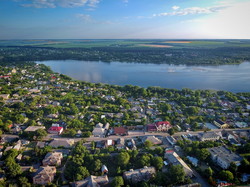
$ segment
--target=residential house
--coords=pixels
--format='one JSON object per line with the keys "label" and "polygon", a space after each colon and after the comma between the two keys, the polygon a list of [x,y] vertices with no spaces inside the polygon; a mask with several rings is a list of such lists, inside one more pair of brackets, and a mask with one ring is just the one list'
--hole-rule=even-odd
{"label": "residential house", "polygon": [[50,118],[55,119],[59,117],[59,114],[50,114],[46,116],[48,117],[46,118]]}
{"label": "residential house", "polygon": [[45,146],[45,142],[38,141],[36,146],[39,148],[44,148]]}
{"label": "residential house", "polygon": [[156,125],[154,124],[148,124],[147,126],[147,130],[150,132],[154,132],[157,131]]}
{"label": "residential house", "polygon": [[92,133],[94,136],[95,137],[104,137],[105,135],[105,129],[103,128],[97,128],[97,127],[93,129]]}
{"label": "residential house", "polygon": [[214,125],[218,127],[219,128],[224,129],[222,128],[227,128],[230,126],[228,124],[218,119],[217,119],[215,120],[214,121]]}
{"label": "residential house", "polygon": [[149,180],[156,175],[156,169],[153,167],[149,167],[145,166],[144,168],[138,169],[135,170],[131,169],[130,170],[123,173],[123,177],[125,180],[135,184],[142,181],[147,181]]}
{"label": "residential house", "polygon": [[127,129],[124,127],[114,127],[114,134],[117,135],[124,136],[122,135],[127,135],[128,133]]}
{"label": "residential house", "polygon": [[77,181],[77,182],[71,184],[72,187],[98,187],[107,185],[109,182],[108,176],[107,175],[99,176],[94,176],[92,175],[90,176],[85,179],[81,181]]}
{"label": "residential house", "polygon": [[56,167],[52,166],[53,167],[49,166],[45,166],[47,167],[40,167],[35,174],[35,176],[33,178],[33,184],[44,185],[46,185],[52,182],[54,179],[56,172]]}
{"label": "residential house", "polygon": [[54,148],[61,147],[67,148],[71,148],[74,144],[74,142],[75,144],[74,139],[55,139],[51,141],[48,145]]}
{"label": "residential house", "polygon": [[129,148],[133,150],[136,150],[137,149],[136,144],[134,139],[133,138],[129,140],[128,141],[127,143]]}
{"label": "residential house", "polygon": [[151,142],[155,145],[161,144],[162,142],[160,139],[154,136],[145,136],[142,138],[142,142],[145,143],[146,141],[150,141]]}
{"label": "residential house", "polygon": [[177,141],[176,140],[173,136],[167,136],[166,138],[167,140],[172,146],[176,144]]}
{"label": "residential house", "polygon": [[107,174],[108,172],[108,167],[107,169],[106,165],[103,165],[101,169],[102,173],[103,173]]}
{"label": "residential house", "polygon": [[4,98],[2,99],[5,100],[9,99],[10,95],[11,94],[0,94],[0,98]]}
{"label": "residential house", "polygon": [[102,141],[97,141],[96,144],[96,148],[100,148],[100,149],[105,147],[105,141],[104,140]]}
{"label": "residential house", "polygon": [[16,157],[17,162],[20,162],[22,160],[23,156],[21,153],[17,155],[19,156]]}
{"label": "residential house", "polygon": [[156,122],[157,123],[147,125],[148,131],[168,131],[171,127],[172,129],[172,124],[171,126],[170,122],[166,121],[160,121]]}
{"label": "residential house", "polygon": [[107,131],[109,127],[109,123],[107,123],[103,128],[103,124],[101,123],[96,124],[96,126],[93,130],[92,133],[94,137],[105,137]]}
{"label": "residential house", "polygon": [[114,146],[115,143],[114,140],[109,139],[105,141],[105,147]]}
{"label": "residential house", "polygon": [[42,162],[43,164],[43,166],[57,166],[61,165],[61,161],[63,158],[63,154],[60,152],[52,152],[54,153],[49,152],[49,154],[48,152]]}
{"label": "residential house", "polygon": [[201,141],[215,141],[220,139],[220,136],[214,132],[205,132],[201,134],[200,135],[199,137]]}
{"label": "residential house", "polygon": [[229,141],[230,143],[230,144],[234,145],[239,146],[241,145],[239,136],[233,132],[225,131],[223,129],[222,134],[223,138]]}
{"label": "residential house", "polygon": [[52,134],[56,134],[60,135],[63,131],[63,127],[60,127],[59,124],[52,124],[52,125],[48,130],[49,133]]}
{"label": "residential house", "polygon": [[80,130],[78,130],[76,134],[76,137],[81,137],[82,135],[82,131]]}
{"label": "residential house", "polygon": [[191,162],[193,166],[197,167],[198,165],[198,159],[194,157],[188,156],[187,155],[187,159]]}
{"label": "residential house", "polygon": [[224,146],[220,146],[218,147],[208,148],[209,153],[210,152],[212,160],[218,165],[222,168],[224,169],[228,169],[231,163],[235,163],[238,167],[239,166],[241,161],[243,158],[240,156],[234,153],[230,150]]}
{"label": "residential house", "polygon": [[27,132],[34,132],[38,130],[39,129],[45,129],[45,127],[43,126],[31,126],[27,127],[24,131]]}
{"label": "residential house", "polygon": [[20,150],[22,146],[21,141],[18,141],[16,145],[13,146],[13,149]]}
{"label": "residential house", "polygon": [[119,138],[117,141],[116,148],[119,149],[124,149],[125,147],[125,142],[124,138]]}

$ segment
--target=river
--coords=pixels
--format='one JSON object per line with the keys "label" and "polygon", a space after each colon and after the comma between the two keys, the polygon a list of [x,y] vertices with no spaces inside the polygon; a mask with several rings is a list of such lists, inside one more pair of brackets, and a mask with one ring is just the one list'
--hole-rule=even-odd
{"label": "river", "polygon": [[197,89],[201,89],[222,90],[234,92],[250,92],[250,62],[244,62],[238,65],[201,66],[174,65],[162,64],[127,63],[121,62],[111,62],[109,63],[105,62],[69,60],[61,61],[50,60],[52,61],[38,61],[35,63],[41,63],[51,67],[53,71],[67,75],[75,79],[96,83],[103,83],[119,85],[123,85],[130,84],[144,87],[153,86],[158,86],[166,88],[173,88],[180,89],[184,88]]}

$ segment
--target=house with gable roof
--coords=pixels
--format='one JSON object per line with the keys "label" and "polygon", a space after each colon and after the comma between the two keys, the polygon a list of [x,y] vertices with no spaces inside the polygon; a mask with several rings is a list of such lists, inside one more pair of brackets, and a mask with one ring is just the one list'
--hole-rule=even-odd
{"label": "house with gable roof", "polygon": [[138,169],[135,170],[131,169],[130,170],[123,173],[123,178],[127,181],[131,182],[135,184],[142,181],[146,181],[150,180],[154,175],[155,177],[156,171],[157,170],[153,167],[149,167],[145,166],[144,168]]}
{"label": "house with gable roof", "polygon": [[56,134],[60,135],[63,131],[63,127],[60,127],[59,124],[52,124],[52,125],[48,130],[49,133],[52,134]]}
{"label": "house with gable roof", "polygon": [[149,124],[148,123],[147,128],[149,132],[160,131],[168,131],[171,127],[172,129],[172,124],[171,126],[170,122],[166,121],[159,121],[153,124]]}
{"label": "house with gable roof", "polygon": [[56,174],[56,167],[52,166],[46,166],[44,167],[40,167],[35,174],[35,176],[33,178],[33,184],[44,185],[46,185],[52,182],[53,181]]}
{"label": "house with gable roof", "polygon": [[63,158],[63,156],[62,152],[52,152],[54,153],[49,152],[49,154],[48,152],[42,162],[43,164],[43,166],[57,166],[61,165],[61,162]]}

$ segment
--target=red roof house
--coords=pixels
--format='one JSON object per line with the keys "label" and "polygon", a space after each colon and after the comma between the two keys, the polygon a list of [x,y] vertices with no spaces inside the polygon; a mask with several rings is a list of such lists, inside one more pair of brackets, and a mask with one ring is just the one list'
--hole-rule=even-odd
{"label": "red roof house", "polygon": [[166,121],[158,121],[160,122],[156,122],[155,124],[149,124],[148,123],[147,128],[149,132],[158,131],[168,131],[171,127],[172,129],[172,124],[171,126],[170,122]]}
{"label": "red roof house", "polygon": [[153,131],[157,131],[156,125],[154,124],[148,124],[147,127],[148,131],[152,132]]}
{"label": "red roof house", "polygon": [[166,121],[160,121],[156,123],[157,132],[158,131],[167,131],[171,128],[173,127],[171,126],[170,122]]}
{"label": "red roof house", "polygon": [[114,134],[117,135],[127,135],[128,133],[127,134],[127,129],[123,127],[114,127]]}
{"label": "red roof house", "polygon": [[63,131],[63,127],[62,127],[53,126],[49,128],[48,131],[48,132],[52,134],[56,134],[60,135]]}

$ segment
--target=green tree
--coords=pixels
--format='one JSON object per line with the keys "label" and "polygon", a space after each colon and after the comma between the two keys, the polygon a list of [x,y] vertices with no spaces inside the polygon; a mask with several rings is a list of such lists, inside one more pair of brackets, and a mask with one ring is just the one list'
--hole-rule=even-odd
{"label": "green tree", "polygon": [[248,171],[249,173],[250,163],[247,159],[244,158],[241,162],[241,165],[239,167],[239,171],[247,173]]}
{"label": "green tree", "polygon": [[114,177],[114,178],[111,183],[111,186],[114,187],[120,187],[124,185],[124,181],[122,177],[121,176],[118,176]]}
{"label": "green tree", "polygon": [[118,165],[123,166],[124,166],[128,164],[130,159],[130,155],[126,152],[123,152],[119,153],[119,154],[117,158],[118,162]]}
{"label": "green tree", "polygon": [[152,165],[158,170],[160,170],[163,166],[163,159],[160,157],[153,157],[152,161]]}
{"label": "green tree", "polygon": [[86,167],[81,166],[77,169],[76,180],[81,180],[89,176],[90,175],[89,172]]}
{"label": "green tree", "polygon": [[172,127],[171,129],[168,130],[168,132],[171,136],[174,135],[175,131]]}
{"label": "green tree", "polygon": [[129,152],[131,159],[135,160],[139,152],[137,151],[139,150],[131,150],[133,151],[129,151]]}
{"label": "green tree", "polygon": [[238,166],[233,162],[231,163],[230,164],[229,171],[233,173],[235,175],[237,172]]}
{"label": "green tree", "polygon": [[201,148],[203,149],[198,149],[197,153],[197,157],[203,161],[204,161],[210,156],[210,152],[205,148]]}
{"label": "green tree", "polygon": [[144,156],[143,154],[138,162],[140,167],[149,166],[150,166],[150,161],[151,161],[150,157],[146,154],[144,154]]}
{"label": "green tree", "polygon": [[7,174],[14,178],[15,177],[21,174],[22,174],[21,166],[15,162],[14,158],[9,157],[9,158],[5,160],[6,164],[5,162],[7,169]]}
{"label": "green tree", "polygon": [[170,166],[170,167],[167,173],[168,173],[168,174],[170,181],[171,184],[176,184],[184,182],[185,178],[185,173],[183,167],[180,165],[174,165]]}
{"label": "green tree", "polygon": [[47,106],[45,109],[45,113],[48,114],[55,114],[59,111],[56,109],[57,108],[51,105]]}
{"label": "green tree", "polygon": [[99,171],[101,169],[102,165],[102,163],[100,159],[96,159],[93,163],[93,170],[95,171]]}
{"label": "green tree", "polygon": [[23,187],[31,187],[31,185],[26,177],[19,177],[18,181],[19,179],[19,184]]}
{"label": "green tree", "polygon": [[209,167],[205,169],[204,172],[205,174],[208,178],[212,176],[214,172],[213,171],[211,168],[212,167]]}
{"label": "green tree", "polygon": [[234,177],[233,173],[227,170],[223,170],[219,172],[219,176],[220,176],[222,180],[224,180],[232,182],[234,178]]}
{"label": "green tree", "polygon": [[164,151],[164,149],[162,147],[158,146],[154,149],[154,154],[156,154],[160,156],[163,155]]}
{"label": "green tree", "polygon": [[18,124],[20,124],[24,123],[25,119],[25,117],[23,115],[19,114],[17,114],[14,119],[14,122]]}
{"label": "green tree", "polygon": [[197,107],[192,106],[187,108],[186,108],[185,112],[187,113],[185,114],[192,115],[196,115],[198,112],[199,111]]}
{"label": "green tree", "polygon": [[42,129],[38,129],[35,134],[36,134],[37,139],[40,140],[44,138],[44,137],[48,135],[47,134],[46,130]]}
{"label": "green tree", "polygon": [[153,143],[151,141],[147,140],[144,142],[145,149],[146,148],[148,149],[153,146]]}

